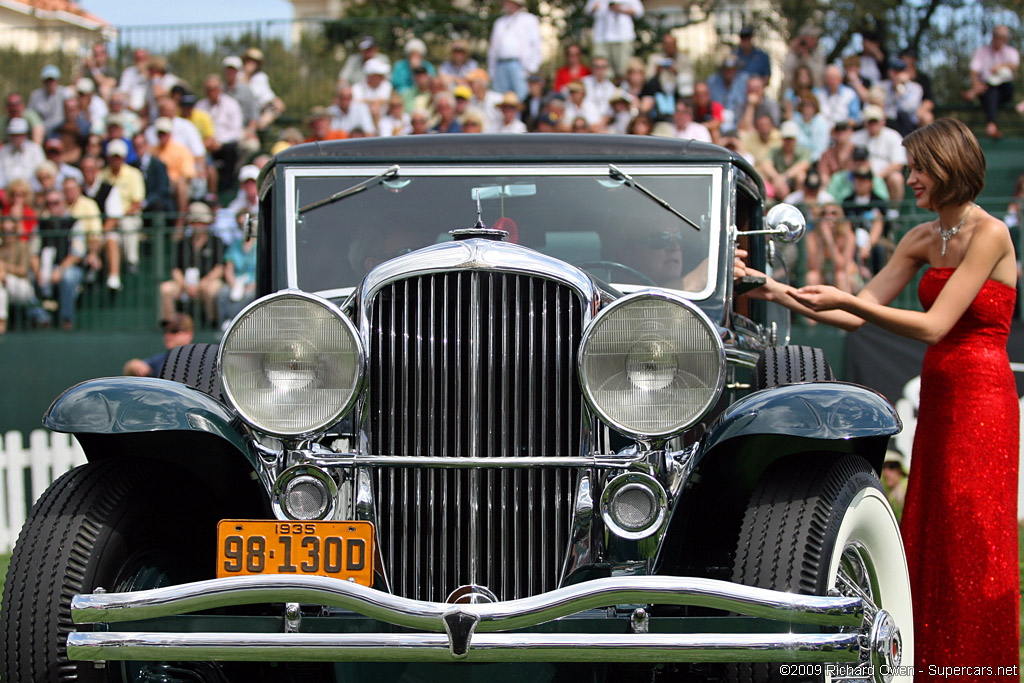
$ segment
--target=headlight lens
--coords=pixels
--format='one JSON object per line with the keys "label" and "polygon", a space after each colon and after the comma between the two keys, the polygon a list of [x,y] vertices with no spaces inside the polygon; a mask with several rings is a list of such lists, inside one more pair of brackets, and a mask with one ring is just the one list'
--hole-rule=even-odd
{"label": "headlight lens", "polygon": [[363,369],[363,353],[355,326],[336,306],[321,298],[296,292],[270,296],[253,304],[236,319],[222,342],[219,365],[225,394],[240,416],[260,431],[279,436],[306,436],[330,426],[348,411],[357,396]]}
{"label": "headlight lens", "polygon": [[587,330],[582,341],[580,366],[581,382],[590,405],[613,427],[629,435],[639,437],[666,437],[680,432],[696,422],[716,401],[724,385],[724,347],[715,327],[702,311],[687,300],[664,293],[642,292],[619,300],[600,313]]}

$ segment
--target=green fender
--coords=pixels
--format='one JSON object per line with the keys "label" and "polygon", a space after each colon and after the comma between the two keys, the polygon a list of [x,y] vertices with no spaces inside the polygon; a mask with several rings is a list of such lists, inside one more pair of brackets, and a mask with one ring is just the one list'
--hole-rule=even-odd
{"label": "green fender", "polygon": [[[258,466],[257,456],[238,427],[238,418],[224,405],[207,395],[183,384],[163,379],[131,377],[111,377],[85,381],[68,389],[53,402],[43,417],[44,426],[54,431],[76,434],[85,447],[89,435],[143,435],[147,433],[184,432],[210,435],[224,442],[245,457],[254,469]],[[87,447],[87,456],[93,456]]]}
{"label": "green fender", "polygon": [[725,442],[743,437],[768,436],[836,442],[848,442],[861,439],[881,440],[901,432],[902,423],[894,408],[883,395],[860,385],[838,382],[818,382],[786,385],[765,389],[751,394],[730,405],[710,426],[703,440],[701,454],[707,453]]}

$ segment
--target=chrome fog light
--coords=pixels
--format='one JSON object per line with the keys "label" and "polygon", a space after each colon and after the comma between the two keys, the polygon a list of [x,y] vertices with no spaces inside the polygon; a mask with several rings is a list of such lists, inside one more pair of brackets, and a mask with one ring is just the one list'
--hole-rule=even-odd
{"label": "chrome fog light", "polygon": [[615,535],[628,539],[641,539],[651,535],[661,528],[667,514],[667,495],[661,484],[651,476],[639,473],[626,473],[613,478],[605,487],[601,499],[601,513],[605,523]]}
{"label": "chrome fog light", "polygon": [[275,483],[273,495],[273,505],[278,516],[298,520],[315,520],[327,518],[334,507],[337,491],[337,486],[333,478],[326,472],[316,467],[303,465],[290,468],[282,473]]}

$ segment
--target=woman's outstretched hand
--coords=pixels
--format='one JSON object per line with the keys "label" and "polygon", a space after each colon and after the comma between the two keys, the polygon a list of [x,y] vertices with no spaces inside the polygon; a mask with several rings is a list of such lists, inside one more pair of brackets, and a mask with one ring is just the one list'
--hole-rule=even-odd
{"label": "woman's outstretched hand", "polygon": [[790,293],[793,298],[800,303],[815,311],[822,311],[840,309],[844,299],[850,295],[832,286],[826,285],[811,285],[796,289],[791,289]]}

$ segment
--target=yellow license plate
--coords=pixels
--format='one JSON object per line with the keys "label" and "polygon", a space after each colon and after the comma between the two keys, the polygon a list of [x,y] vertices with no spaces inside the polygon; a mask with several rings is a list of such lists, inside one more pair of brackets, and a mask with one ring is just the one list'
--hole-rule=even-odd
{"label": "yellow license plate", "polygon": [[217,578],[234,576],[278,574],[301,575],[317,575],[353,581],[365,586],[373,585],[373,524],[365,521],[338,521],[292,522],[269,520],[221,520],[218,526]]}

